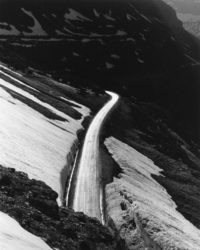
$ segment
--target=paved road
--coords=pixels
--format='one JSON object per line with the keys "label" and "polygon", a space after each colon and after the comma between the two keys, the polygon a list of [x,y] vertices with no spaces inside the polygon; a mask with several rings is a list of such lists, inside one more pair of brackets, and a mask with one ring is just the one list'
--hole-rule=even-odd
{"label": "paved road", "polygon": [[109,113],[118,101],[119,97],[117,94],[106,91],[112,97],[98,113],[93,120],[87,132],[83,146],[80,162],[78,168],[77,179],[72,206],[75,211],[81,211],[90,216],[98,218],[99,220],[103,222],[103,211],[102,196],[101,173],[101,167],[99,161],[99,137],[101,128],[103,124]]}

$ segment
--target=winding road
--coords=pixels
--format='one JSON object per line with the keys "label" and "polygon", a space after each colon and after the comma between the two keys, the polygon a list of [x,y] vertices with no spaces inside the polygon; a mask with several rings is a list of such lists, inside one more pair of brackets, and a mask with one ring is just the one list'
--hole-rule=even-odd
{"label": "winding road", "polygon": [[[79,211],[83,212],[89,216],[98,218],[104,224],[103,207],[103,186],[101,181],[102,177],[102,169],[101,162],[99,156],[99,148],[100,144],[99,140],[101,129],[106,119],[119,100],[119,95],[109,91],[105,91],[110,97],[110,99],[97,114],[90,125],[85,137],[79,162],[78,166],[74,165],[77,169],[75,181],[75,187],[72,192],[72,207],[75,211]],[[0,73],[21,84],[25,84],[17,79],[20,74],[16,73],[5,66],[0,64]],[[66,197],[68,201],[73,177],[75,171],[74,167],[71,176],[69,186]],[[9,73],[2,71],[2,69],[8,71]]]}
{"label": "winding road", "polygon": [[103,189],[101,181],[101,167],[99,159],[99,140],[101,128],[104,122],[108,116],[110,112],[118,102],[119,96],[113,92],[105,91],[111,98],[97,114],[93,120],[86,134],[78,167],[78,169],[72,207],[75,211],[79,211],[83,212],[89,216],[98,218],[102,222],[104,222],[103,215]]}

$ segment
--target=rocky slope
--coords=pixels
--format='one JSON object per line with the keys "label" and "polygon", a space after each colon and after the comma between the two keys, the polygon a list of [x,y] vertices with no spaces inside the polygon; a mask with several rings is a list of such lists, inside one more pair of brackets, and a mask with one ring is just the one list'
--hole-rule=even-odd
{"label": "rocky slope", "polygon": [[152,174],[165,177],[161,174],[162,170],[155,165],[151,160],[129,146],[114,138],[109,138],[104,142],[109,152],[120,167],[122,172],[111,184],[107,185],[106,190],[108,224],[114,223],[121,236],[125,239],[130,249],[170,249],[185,250],[187,249],[196,250],[200,248],[200,231],[182,216],[176,209],[176,205],[167,192],[161,185],[152,178]]}
{"label": "rocky slope", "polygon": [[[32,249],[43,250],[49,249],[72,250],[76,249],[85,250],[83,249],[92,250],[108,250],[121,249],[120,245],[124,242],[117,241],[107,228],[100,224],[100,222],[94,218],[90,218],[82,213],[76,213],[68,208],[58,207],[57,200],[58,194],[49,187],[43,182],[29,179],[25,173],[15,171],[13,168],[5,168],[0,165],[0,212],[0,220],[5,222],[0,227],[0,248],[5,249]],[[4,216],[2,212],[7,214],[19,222],[22,227],[27,230],[27,231],[23,231],[18,227],[12,227],[17,223],[12,220],[12,225],[9,222],[9,218]],[[28,231],[40,237],[42,240],[33,237],[31,238],[27,232]],[[11,228],[3,227],[4,224],[10,225]],[[6,236],[6,234],[11,236],[8,241]],[[45,241],[50,247],[44,244]],[[21,231],[20,231],[16,232],[16,228]]]}
{"label": "rocky slope", "polygon": [[[198,116],[199,112],[198,83],[199,77],[200,45],[198,40],[184,30],[181,22],[177,19],[175,11],[169,6],[160,0],[148,0],[119,1],[115,4],[111,1],[88,1],[84,4],[80,1],[49,1],[46,5],[46,0],[30,2],[19,0],[12,3],[13,8],[7,8],[10,1],[2,1],[0,18],[2,23],[0,55],[2,59],[18,68],[23,68],[27,71],[27,64],[43,70],[55,77],[75,85],[98,86],[113,89],[126,96],[133,96],[146,101],[152,101],[170,110],[177,124],[184,124],[185,130],[189,131],[195,140],[199,137],[199,125]],[[17,30],[16,34],[5,35],[5,30],[12,30],[12,26]]]}
{"label": "rocky slope", "polygon": [[146,246],[150,249],[166,249],[170,248],[179,249],[199,249],[199,240],[200,218],[199,213],[200,205],[199,201],[200,185],[199,178],[200,154],[199,156],[200,149],[199,145],[189,139],[184,140],[174,129],[169,113],[153,103],[148,103],[140,102],[134,99],[131,100],[123,98],[119,106],[114,115],[110,120],[104,135],[105,138],[112,136],[118,139],[110,138],[105,140],[105,144],[108,151],[113,158],[115,162],[110,162],[109,166],[114,174],[114,178],[107,181],[106,190],[107,216],[107,223],[115,230],[119,230],[121,238],[124,238],[130,249],[145,249]]}

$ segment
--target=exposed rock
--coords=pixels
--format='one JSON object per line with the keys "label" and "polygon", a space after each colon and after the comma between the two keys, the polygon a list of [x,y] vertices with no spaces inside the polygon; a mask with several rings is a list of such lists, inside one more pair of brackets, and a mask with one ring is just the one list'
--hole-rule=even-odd
{"label": "exposed rock", "polygon": [[6,213],[18,221],[24,229],[42,238],[48,245],[54,249],[67,250],[65,249],[73,250],[77,249],[84,250],[84,249],[91,250],[107,250],[122,249],[119,242],[116,242],[115,238],[107,228],[100,224],[100,222],[94,218],[90,218],[82,213],[76,213],[70,209],[62,207],[58,207],[56,200],[58,195],[52,189],[42,182],[28,179],[27,175],[21,172],[18,172],[13,169],[5,168],[0,165],[0,211]]}

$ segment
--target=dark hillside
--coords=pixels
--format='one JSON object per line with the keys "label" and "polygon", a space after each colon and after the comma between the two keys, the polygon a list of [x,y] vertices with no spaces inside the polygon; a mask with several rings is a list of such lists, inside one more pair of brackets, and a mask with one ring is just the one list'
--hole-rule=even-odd
{"label": "dark hillside", "polygon": [[[0,42],[3,47],[2,60],[6,61],[11,64],[16,64],[12,56],[6,57],[5,49],[14,55],[22,56],[25,61],[19,68],[27,68],[27,63],[64,81],[78,76],[85,81],[77,80],[75,84],[97,86],[114,90],[125,96],[133,96],[141,100],[154,102],[168,109],[172,114],[174,124],[176,128],[181,127],[184,135],[192,136],[194,140],[199,141],[199,78],[200,44],[198,40],[184,30],[181,22],[177,19],[175,11],[169,6],[160,0],[136,0],[119,2],[107,1],[89,1],[87,3],[80,1],[47,1],[21,1],[2,0],[0,6]],[[8,4],[12,4],[12,8],[8,8]]]}

